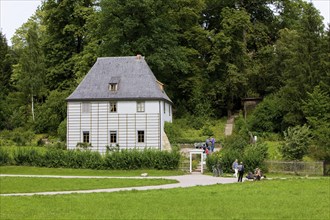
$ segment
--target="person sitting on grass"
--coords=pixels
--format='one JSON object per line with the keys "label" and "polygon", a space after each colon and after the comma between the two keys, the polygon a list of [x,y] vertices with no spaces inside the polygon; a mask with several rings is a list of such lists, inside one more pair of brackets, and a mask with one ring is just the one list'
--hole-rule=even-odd
{"label": "person sitting on grass", "polygon": [[250,180],[254,180],[254,176],[255,177],[253,173],[252,172],[248,172],[248,175],[245,177]]}

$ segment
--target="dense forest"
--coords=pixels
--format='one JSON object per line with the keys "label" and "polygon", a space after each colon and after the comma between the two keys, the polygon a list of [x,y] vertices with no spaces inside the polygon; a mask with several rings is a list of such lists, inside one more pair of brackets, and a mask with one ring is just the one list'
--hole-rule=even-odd
{"label": "dense forest", "polygon": [[242,108],[241,99],[248,97],[259,97],[263,99],[248,120],[247,126],[250,131],[283,133],[285,138],[289,136],[310,137],[314,148],[314,156],[320,159],[330,158],[330,28],[323,25],[323,19],[311,3],[301,0],[132,0],[45,0],[33,16],[17,30],[12,40],[12,46],[8,46],[7,39],[0,33],[0,130],[31,130],[35,133],[51,133],[64,138],[66,123],[66,98],[80,82],[98,57],[143,55],[159,81],[164,82],[167,93],[174,103],[174,117],[179,118],[185,117],[216,118],[223,117]]}

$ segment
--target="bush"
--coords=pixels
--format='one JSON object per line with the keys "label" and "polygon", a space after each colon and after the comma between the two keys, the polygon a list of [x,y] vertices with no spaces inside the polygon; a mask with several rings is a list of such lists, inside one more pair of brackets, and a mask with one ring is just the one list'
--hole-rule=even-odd
{"label": "bush", "polygon": [[311,134],[308,126],[304,125],[304,126],[289,127],[284,133],[284,137],[285,141],[281,148],[282,155],[284,159],[289,160],[302,160],[303,156],[307,153],[309,144],[310,142],[310,136]]}
{"label": "bush", "polygon": [[245,165],[245,169],[247,173],[249,171],[253,172],[257,167],[261,169],[264,172],[268,171],[267,170],[267,168],[264,162],[265,160],[268,156],[268,148],[266,144],[264,143],[259,143],[251,145],[250,145],[245,148],[243,157],[243,161]]}
{"label": "bush", "polygon": [[142,151],[136,149],[132,150],[125,150],[111,153],[107,153],[104,159],[104,168],[109,169],[124,169],[122,170],[131,169],[164,169],[168,170],[177,169],[179,166],[180,156],[179,152],[175,151],[170,152],[154,150],[150,149],[146,149]]}
{"label": "bush", "polygon": [[61,141],[65,141],[66,140],[67,128],[67,121],[66,119],[62,121],[59,126],[57,130],[57,134]]}
{"label": "bush", "polygon": [[181,130],[180,126],[174,123],[165,122],[165,126],[164,127],[166,134],[168,138],[172,144],[178,143],[179,138],[182,136]]}
{"label": "bush", "polygon": [[90,169],[99,169],[101,168],[103,163],[102,158],[102,157],[98,152],[86,151],[74,150],[70,150],[66,152],[67,156],[67,166],[65,167],[71,168]]}
{"label": "bush", "polygon": [[43,158],[41,152],[36,149],[33,148],[19,147],[15,149],[13,153],[13,160],[15,165],[34,166],[42,166],[43,164]]}
{"label": "bush", "polygon": [[239,161],[243,161],[246,171],[253,171],[257,167],[261,168],[264,172],[266,170],[266,166],[265,166],[264,162],[268,155],[268,146],[264,143],[259,143],[251,145],[247,143],[245,139],[239,136],[235,138],[226,139],[226,144],[224,148],[220,151],[212,154],[207,157],[206,164],[209,171],[212,171],[212,166],[220,163],[223,172],[229,173],[233,172],[232,168],[232,164],[237,158]]}
{"label": "bush", "polygon": [[67,154],[68,155],[67,151],[57,149],[53,148],[49,148],[46,152],[44,156],[44,162],[43,166],[51,168],[69,167],[68,165],[69,163],[68,158]]}
{"label": "bush", "polygon": [[263,101],[259,104],[257,106],[250,117],[248,119],[248,123],[251,128],[253,131],[262,132],[277,132],[281,131],[281,127],[282,127],[281,123],[283,119],[282,101],[281,100],[278,96],[279,95],[270,95],[263,99]]}
{"label": "bush", "polygon": [[4,149],[6,148],[0,147],[0,166],[5,165],[9,165],[11,162],[11,160],[9,152]]}
{"label": "bush", "polygon": [[[70,168],[93,169],[120,169],[124,170],[133,169],[164,169],[168,170],[179,169],[180,153],[176,151],[169,152],[150,149],[146,149],[142,151],[138,149],[109,152],[103,156],[98,152],[94,152],[89,150],[64,150],[53,148],[31,148],[19,147],[14,149],[12,154],[13,158],[11,162],[10,153],[1,148],[0,149],[0,165],[10,163],[17,165],[36,166],[54,168]],[[41,149],[46,150],[42,153]]]}
{"label": "bush", "polygon": [[229,148],[236,149],[234,150],[239,150],[243,151],[246,145],[247,146],[249,143],[248,138],[244,137],[240,135],[232,135],[225,138],[224,143],[223,142],[224,147]]}

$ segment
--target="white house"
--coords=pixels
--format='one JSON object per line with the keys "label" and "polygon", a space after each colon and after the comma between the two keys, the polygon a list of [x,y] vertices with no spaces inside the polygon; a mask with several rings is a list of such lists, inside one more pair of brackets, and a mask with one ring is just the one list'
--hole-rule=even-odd
{"label": "white house", "polygon": [[135,57],[110,57],[98,58],[96,62],[80,84],[75,90],[67,99],[67,145],[68,149],[75,149],[78,143],[86,142],[92,145],[92,150],[104,153],[107,146],[119,145],[120,149],[141,148],[152,148],[162,150],[169,145],[164,129],[164,122],[172,122],[172,102],[166,94],[163,88],[163,84],[157,80],[146,62],[140,54]]}

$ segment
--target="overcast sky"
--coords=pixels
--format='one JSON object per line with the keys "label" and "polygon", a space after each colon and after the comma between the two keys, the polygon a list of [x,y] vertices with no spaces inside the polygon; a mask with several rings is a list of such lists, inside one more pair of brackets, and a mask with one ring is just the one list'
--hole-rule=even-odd
{"label": "overcast sky", "polygon": [[[33,15],[39,5],[41,5],[42,0],[0,0],[0,29],[7,39],[10,46],[11,44],[10,40],[14,33],[16,29],[20,27],[22,24],[26,22],[31,15]],[[330,0],[305,0],[309,2],[312,1],[315,6],[321,13],[324,18],[324,25],[330,23]]]}

